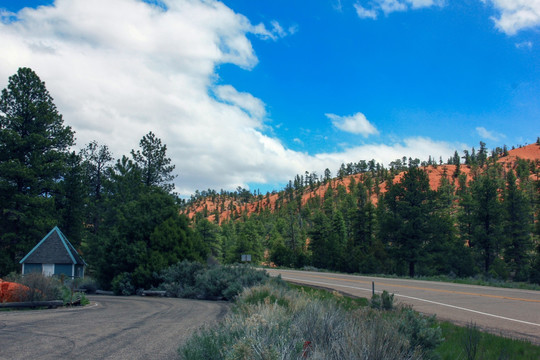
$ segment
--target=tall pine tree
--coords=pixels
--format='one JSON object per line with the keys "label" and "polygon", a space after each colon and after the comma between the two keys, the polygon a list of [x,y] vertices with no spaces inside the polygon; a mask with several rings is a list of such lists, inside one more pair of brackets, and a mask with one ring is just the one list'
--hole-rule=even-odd
{"label": "tall pine tree", "polygon": [[55,199],[60,193],[60,183],[66,173],[66,162],[69,156],[68,148],[74,144],[74,134],[70,126],[64,126],[62,117],[59,113],[43,81],[30,68],[20,68],[15,75],[10,77],[7,88],[2,90],[0,101],[0,264],[0,275],[17,269],[19,260],[54,226],[58,224],[59,217],[56,213]]}

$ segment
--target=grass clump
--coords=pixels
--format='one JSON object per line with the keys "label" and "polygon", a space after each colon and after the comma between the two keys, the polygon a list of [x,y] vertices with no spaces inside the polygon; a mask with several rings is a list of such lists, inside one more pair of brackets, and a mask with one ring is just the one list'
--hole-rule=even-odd
{"label": "grass clump", "polygon": [[383,312],[341,300],[345,297],[338,294],[323,295],[320,290],[308,291],[292,289],[278,280],[272,280],[264,284],[244,290],[237,300],[232,311],[223,322],[212,328],[203,328],[179,349],[180,357],[185,360],[240,359],[341,359],[409,359],[432,358],[434,346],[440,341],[440,331],[434,330],[431,336],[416,336],[417,330],[428,331],[419,327],[432,325],[410,318],[421,317],[409,309],[401,308],[391,311]]}
{"label": "grass clump", "polygon": [[445,341],[437,347],[436,352],[440,359],[445,360],[464,359],[462,360],[487,359],[514,359],[535,360],[540,359],[540,347],[532,344],[526,341],[506,338],[483,332],[475,324],[471,323],[464,327],[457,326],[448,322],[440,322],[440,327],[445,338]]}

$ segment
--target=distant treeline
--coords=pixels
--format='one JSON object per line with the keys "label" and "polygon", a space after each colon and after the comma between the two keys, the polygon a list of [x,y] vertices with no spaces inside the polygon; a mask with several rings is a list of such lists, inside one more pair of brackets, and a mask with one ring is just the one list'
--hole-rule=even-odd
{"label": "distant treeline", "polygon": [[[509,168],[497,162],[498,154],[483,158],[473,151],[467,168],[473,180],[467,181],[467,177],[456,165],[454,173],[442,176],[437,191],[430,189],[428,174],[413,159],[403,168],[368,168],[357,184],[353,177],[349,187],[331,182],[323,197],[313,196],[304,204],[302,195],[325,183],[294,182],[284,190],[273,208],[262,208],[253,214],[242,213],[219,226],[205,219],[202,213],[195,216],[195,228],[211,248],[215,257],[226,262],[237,262],[241,254],[251,254],[256,261],[268,260],[280,265],[300,268],[306,266],[349,272],[394,274],[414,276],[419,275],[446,275],[464,277],[481,274],[500,279],[540,282],[540,250],[538,241],[540,233],[539,162],[519,160]],[[404,171],[401,180],[394,183],[395,174]],[[384,191],[374,194],[380,188],[377,184],[383,184]]]}

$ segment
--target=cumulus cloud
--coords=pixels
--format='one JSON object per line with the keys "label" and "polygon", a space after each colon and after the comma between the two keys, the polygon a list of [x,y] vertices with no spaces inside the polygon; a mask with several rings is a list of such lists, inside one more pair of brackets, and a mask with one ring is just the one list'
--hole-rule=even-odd
{"label": "cumulus cloud", "polygon": [[538,27],[540,24],[540,0],[487,0],[492,4],[495,9],[499,12],[498,16],[492,18],[497,28],[501,31],[509,35],[514,35],[521,30],[531,28]]}
{"label": "cumulus cloud", "polygon": [[505,137],[504,135],[493,131],[490,131],[483,127],[476,127],[477,132],[482,138],[491,140],[496,141],[500,140],[500,139]]}
{"label": "cumulus cloud", "polygon": [[381,12],[387,15],[394,12],[399,12],[414,9],[426,8],[436,6],[444,6],[445,2],[444,0],[376,0],[369,2],[370,8],[366,8],[359,3],[354,4],[357,14],[361,18],[377,19],[379,13]]}
{"label": "cumulus cloud", "polygon": [[[178,172],[176,191],[185,196],[200,188],[233,189],[253,183],[281,183],[306,170],[321,171],[341,163],[374,158],[382,163],[405,155],[425,159],[429,155],[450,156],[457,147],[425,139],[407,139],[391,145],[368,145],[348,148],[340,152],[313,155],[288,149],[278,138],[265,134],[267,113],[263,101],[228,84],[215,84],[219,64],[230,63],[248,70],[256,66],[258,59],[247,36],[251,34],[263,39],[276,40],[294,33],[294,27],[286,29],[277,22],[255,25],[220,2],[209,0],[163,0],[163,7],[136,0],[56,0],[52,6],[24,9],[16,14],[1,14],[0,31],[0,88],[5,88],[9,77],[23,66],[32,68],[44,81],[66,123],[75,129],[78,149],[93,140],[108,145],[117,159],[137,146],[142,136],[152,130],[166,145]],[[331,115],[339,126],[365,136],[378,132],[360,113],[348,118]]]}
{"label": "cumulus cloud", "polygon": [[370,135],[374,135],[378,134],[378,130],[368,121],[364,114],[359,112],[351,116],[346,116],[344,117],[333,114],[325,114],[331,121],[334,126],[340,130],[354,134],[360,134],[367,138]]}

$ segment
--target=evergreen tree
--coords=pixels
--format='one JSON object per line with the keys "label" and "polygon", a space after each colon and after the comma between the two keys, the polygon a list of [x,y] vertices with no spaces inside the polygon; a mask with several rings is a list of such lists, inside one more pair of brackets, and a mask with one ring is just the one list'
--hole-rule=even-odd
{"label": "evergreen tree", "polygon": [[78,247],[82,243],[84,231],[85,205],[86,193],[84,183],[84,173],[80,157],[73,152],[68,155],[65,162],[66,170],[62,180],[59,182],[58,191],[55,196],[56,211],[58,215],[58,225],[62,231],[74,246]]}
{"label": "evergreen tree", "polygon": [[68,148],[74,144],[74,134],[70,126],[64,126],[62,117],[58,112],[53,100],[46,87],[34,71],[28,68],[19,68],[16,74],[10,77],[6,88],[2,90],[0,101],[0,259],[0,274],[6,274],[19,268],[18,261],[53,227],[59,224],[59,216],[55,210],[55,199],[60,193],[60,183],[67,171],[66,162],[69,155]]}
{"label": "evergreen tree", "polygon": [[81,150],[80,155],[82,159],[82,165],[87,194],[86,195],[87,200],[86,209],[86,223],[91,226],[90,230],[92,234],[97,234],[99,231],[100,224],[104,210],[104,190],[111,176],[112,168],[111,163],[113,159],[112,155],[106,145],[99,145],[95,140],[87,145],[87,147]]}
{"label": "evergreen tree", "polygon": [[532,211],[530,205],[530,201],[526,198],[526,194],[518,188],[513,170],[510,170],[507,175],[506,182],[507,182],[504,201],[505,214],[504,229],[504,233],[507,238],[507,245],[504,254],[505,261],[509,264],[510,270],[514,272],[516,281],[524,281],[528,280],[529,255],[532,249]]}
{"label": "evergreen tree", "polygon": [[147,186],[158,186],[168,192],[172,191],[175,185],[170,183],[175,177],[172,173],[175,167],[174,165],[171,165],[171,159],[166,156],[167,146],[163,145],[160,139],[155,136],[152,132],[150,132],[141,139],[139,145],[141,149],[136,151],[132,150],[131,153],[134,161],[141,170],[143,183]]}
{"label": "evergreen tree", "polygon": [[341,211],[337,210],[333,215],[330,232],[328,235],[327,244],[327,249],[328,265],[331,269],[336,270],[344,270],[343,261],[347,242],[346,235],[345,221],[344,220]]}
{"label": "evergreen tree", "polygon": [[398,260],[406,263],[408,268],[408,275],[414,277],[416,273],[416,265],[423,256],[425,247],[432,237],[429,224],[432,205],[432,191],[429,187],[429,181],[426,173],[417,167],[411,167],[405,174],[401,182],[397,184],[392,184],[384,199],[387,208],[387,212],[382,220],[383,236],[387,244],[391,245],[393,254]]}
{"label": "evergreen tree", "polygon": [[503,217],[502,206],[499,200],[498,195],[499,187],[498,180],[493,168],[489,168],[486,172],[476,178],[471,184],[472,206],[471,210],[473,228],[470,245],[482,260],[485,273],[488,273],[495,258],[502,247],[502,223]]}
{"label": "evergreen tree", "polygon": [[331,225],[327,216],[323,212],[316,210],[313,216],[312,226],[309,232],[309,245],[312,255],[312,265],[319,268],[328,268],[330,264],[328,249],[328,241],[331,229]]}
{"label": "evergreen tree", "polygon": [[209,248],[210,254],[214,259],[219,260],[222,258],[222,252],[221,239],[218,226],[203,218],[197,221],[195,225],[195,230],[204,244]]}

